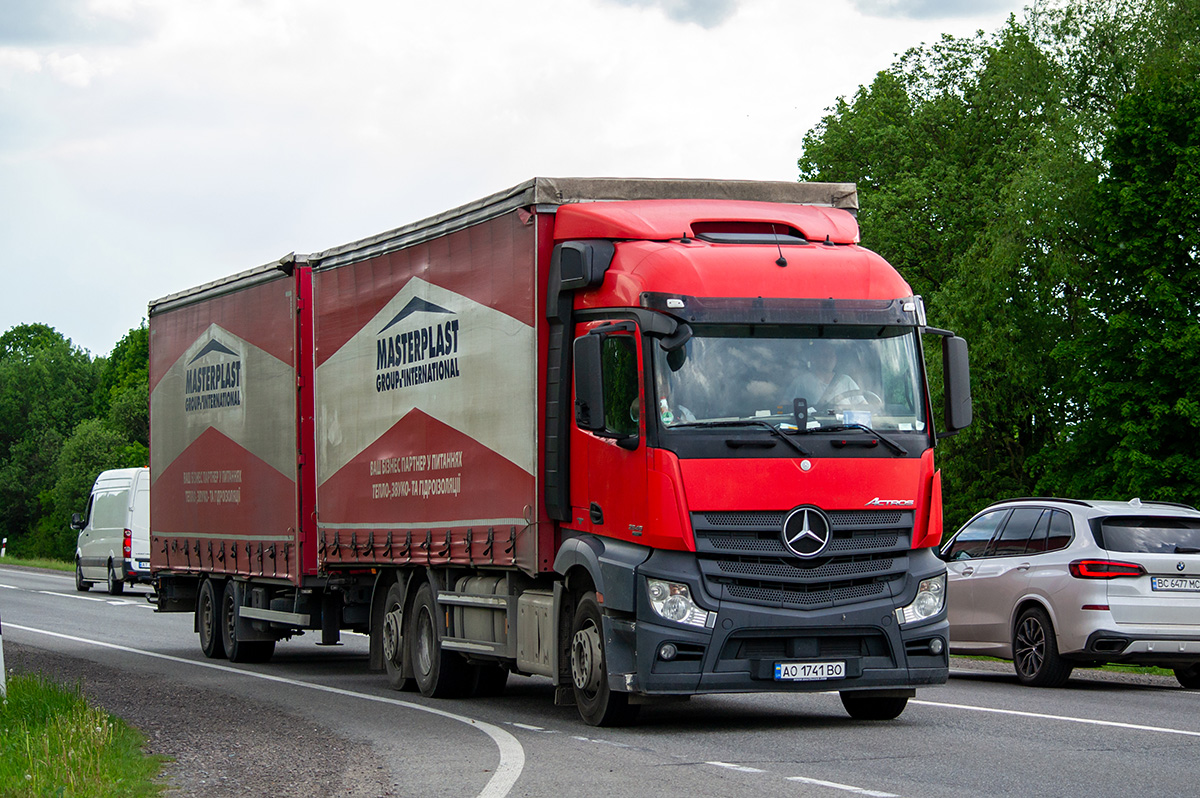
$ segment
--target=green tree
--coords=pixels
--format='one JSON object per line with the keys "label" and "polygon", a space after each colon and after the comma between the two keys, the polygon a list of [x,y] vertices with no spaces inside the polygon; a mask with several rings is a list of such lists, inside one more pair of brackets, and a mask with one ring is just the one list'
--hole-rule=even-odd
{"label": "green tree", "polygon": [[43,323],[16,326],[0,337],[0,526],[15,540],[9,540],[14,550],[20,552],[20,536],[30,530],[41,512],[40,496],[54,484],[55,464],[64,441],[78,423],[91,414],[99,375],[89,355]]}
{"label": "green tree", "polygon": [[1098,189],[1099,233],[1095,271],[1086,298],[1090,313],[1080,338],[1060,344],[1059,356],[1082,366],[1074,373],[1084,399],[1079,419],[1063,431],[1053,459],[1058,469],[1045,481],[1065,491],[1091,490],[1116,498],[1138,497],[1195,503],[1200,499],[1200,335],[1200,135],[1200,26],[1194,8],[1190,18],[1181,11],[1163,32],[1160,46],[1150,51],[1132,89],[1116,104],[1104,157],[1111,167]]}

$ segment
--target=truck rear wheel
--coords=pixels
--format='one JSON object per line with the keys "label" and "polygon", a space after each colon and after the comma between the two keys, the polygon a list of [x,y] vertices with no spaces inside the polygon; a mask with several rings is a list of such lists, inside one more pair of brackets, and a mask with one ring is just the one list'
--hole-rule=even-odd
{"label": "truck rear wheel", "polygon": [[226,583],[221,604],[221,621],[220,625],[222,641],[229,660],[236,663],[266,662],[274,654],[275,640],[261,640],[247,641],[239,640],[236,634],[238,595],[236,583],[231,579]]}
{"label": "truck rear wheel", "polygon": [[459,654],[443,650],[441,644],[441,625],[438,621],[432,590],[428,584],[422,584],[417,590],[412,608],[409,631],[407,635],[410,659],[418,688],[423,696],[440,698],[459,697],[469,694],[475,689],[477,673]]}
{"label": "truck rear wheel", "polygon": [[196,619],[201,648],[206,657],[216,659],[223,659],[226,655],[220,627],[220,602],[217,597],[216,587],[211,579],[204,579],[197,598]]}
{"label": "truck rear wheel", "polygon": [[403,631],[404,616],[403,607],[403,594],[399,583],[395,583],[390,586],[386,595],[382,628],[382,648],[385,667],[390,686],[395,690],[412,691],[416,689],[416,681],[403,675],[404,640]]}
{"label": "truck rear wheel", "polygon": [[626,725],[635,719],[641,707],[629,704],[629,694],[611,691],[608,684],[608,675],[603,643],[602,614],[594,592],[587,592],[579,599],[573,619],[570,658],[573,691],[579,713],[585,722],[593,726],[615,726]]}

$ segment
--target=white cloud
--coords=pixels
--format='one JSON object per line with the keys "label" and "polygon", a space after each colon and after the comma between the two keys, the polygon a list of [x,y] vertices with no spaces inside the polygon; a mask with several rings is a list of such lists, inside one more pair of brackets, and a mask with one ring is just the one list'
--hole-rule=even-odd
{"label": "white cloud", "polygon": [[[813,4],[782,0],[694,2],[667,0],[530,0],[518,7],[489,0],[464,0],[451,4],[358,0],[178,0],[166,4],[135,0],[54,0],[51,5],[105,26],[71,22],[37,28],[42,42],[0,43],[0,249],[9,290],[0,293],[0,332],[23,321],[46,321],[100,354],[143,317],[148,300],[297,252],[320,251],[421,218],[539,175],[668,176],[794,180],[802,137],[839,95],[850,94],[907,48],[940,35],[998,26],[1007,10],[936,25],[917,20],[862,17],[844,0]],[[33,14],[38,0],[19,0]]]}

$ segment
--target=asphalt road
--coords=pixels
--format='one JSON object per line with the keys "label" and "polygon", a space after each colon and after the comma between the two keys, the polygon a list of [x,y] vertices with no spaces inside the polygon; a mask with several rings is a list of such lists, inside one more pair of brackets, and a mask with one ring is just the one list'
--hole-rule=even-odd
{"label": "asphalt road", "polygon": [[547,679],[512,677],[504,697],[444,702],[389,690],[382,675],[366,672],[366,638],[348,635],[339,647],[320,647],[312,635],[282,643],[268,665],[243,666],[203,658],[188,614],[157,615],[140,592],[113,598],[100,591],[76,594],[70,575],[0,568],[0,622],[8,667],[38,669],[83,681],[90,695],[148,732],[151,749],[175,758],[166,775],[178,794],[221,795],[603,796],[905,796],[1127,796],[1138,791],[1180,796],[1200,793],[1200,692],[1182,691],[1171,678],[1119,677],[1081,670],[1063,690],[1021,688],[1006,666],[957,660],[948,686],[921,690],[898,721],[856,722],[844,714],[836,693],[795,696],[765,695],[707,696],[644,710],[639,726],[623,729],[593,729],[579,721],[573,708],[553,707],[553,691]]}

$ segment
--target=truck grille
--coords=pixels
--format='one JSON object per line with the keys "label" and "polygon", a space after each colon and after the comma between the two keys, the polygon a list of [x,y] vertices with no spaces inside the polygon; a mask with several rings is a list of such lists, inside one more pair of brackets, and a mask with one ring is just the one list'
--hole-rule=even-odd
{"label": "truck grille", "polygon": [[691,515],[702,575],[709,594],[752,604],[813,609],[856,603],[890,595],[894,583],[902,581],[907,571],[913,524],[912,511],[889,510],[881,511],[829,511],[833,536],[821,556],[809,560],[796,557],[784,546],[781,533],[786,512],[712,512]]}

